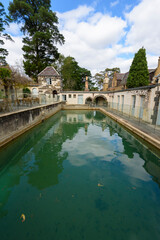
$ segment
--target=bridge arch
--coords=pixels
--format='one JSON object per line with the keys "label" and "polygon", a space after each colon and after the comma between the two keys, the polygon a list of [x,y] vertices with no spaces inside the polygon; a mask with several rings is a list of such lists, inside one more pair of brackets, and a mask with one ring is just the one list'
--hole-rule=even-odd
{"label": "bridge arch", "polygon": [[108,101],[107,103],[107,98],[103,95],[96,95],[93,100],[96,104],[97,105],[102,106],[107,105]]}
{"label": "bridge arch", "polygon": [[85,104],[91,104],[93,100],[91,97],[87,97],[85,100]]}

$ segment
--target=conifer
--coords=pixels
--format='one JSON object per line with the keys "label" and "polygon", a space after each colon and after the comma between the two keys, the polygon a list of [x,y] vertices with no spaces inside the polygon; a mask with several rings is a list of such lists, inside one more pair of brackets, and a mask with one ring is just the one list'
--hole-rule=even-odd
{"label": "conifer", "polygon": [[149,84],[149,75],[147,63],[146,56],[146,50],[142,47],[135,55],[129,71],[129,73],[127,81],[127,86],[128,88],[132,88],[136,87],[145,86]]}

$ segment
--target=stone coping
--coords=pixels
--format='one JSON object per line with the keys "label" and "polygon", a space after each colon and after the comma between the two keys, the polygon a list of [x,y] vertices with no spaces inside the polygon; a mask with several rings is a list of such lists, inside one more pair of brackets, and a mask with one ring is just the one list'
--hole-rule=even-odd
{"label": "stone coping", "polygon": [[159,151],[160,149],[160,141],[150,136],[150,135],[135,127],[126,120],[125,120],[122,118],[118,117],[111,113],[104,110],[105,109],[99,108],[97,109],[99,110],[105,114],[110,117],[117,122],[122,125],[141,138],[146,141],[150,144],[157,148]]}
{"label": "stone coping", "polygon": [[112,93],[123,92],[132,91],[143,90],[147,90],[160,86],[160,84],[154,84],[152,85],[145,86],[134,88],[129,88],[121,90],[109,91],[61,91],[60,93],[62,94],[69,93],[67,94],[72,93],[79,93],[86,94],[90,93],[107,94]]}
{"label": "stone coping", "polygon": [[53,105],[63,103],[63,101],[61,102],[56,102],[48,104],[44,104],[32,107],[25,108],[18,110],[4,113],[0,113],[0,118],[6,116],[7,116],[18,113],[26,111],[28,111],[40,108],[44,108],[44,107]]}

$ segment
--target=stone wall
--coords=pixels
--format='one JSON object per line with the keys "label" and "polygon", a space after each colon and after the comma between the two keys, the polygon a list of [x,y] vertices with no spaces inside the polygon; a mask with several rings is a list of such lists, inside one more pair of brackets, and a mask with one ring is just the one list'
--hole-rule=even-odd
{"label": "stone wall", "polygon": [[57,112],[61,110],[62,106],[62,103],[54,103],[56,104],[45,105],[42,107],[36,107],[25,110],[23,110],[16,112],[1,115],[0,118],[0,147],[4,145],[14,139],[18,136],[22,134],[31,128],[35,126],[43,121],[47,118],[53,115]]}
{"label": "stone wall", "polygon": [[[160,114],[158,108],[159,102],[155,102],[156,92],[160,90],[158,85],[150,85],[152,86],[148,86],[130,89],[116,91],[110,92],[112,91],[105,92],[101,91],[93,92],[78,92],[74,91],[62,92],[60,93],[60,97],[61,101],[66,100],[66,105],[76,105],[80,103],[80,105],[86,103],[87,98],[91,99],[93,104],[103,105],[116,110],[124,113],[125,114],[130,115],[136,118],[140,119],[149,123],[153,123],[159,125],[160,120],[159,118]],[[157,111],[156,115],[153,113]],[[101,102],[103,104],[98,104]],[[64,95],[65,97],[66,99],[64,99]],[[102,101],[104,98],[104,102]],[[153,120],[154,117],[154,122]]]}

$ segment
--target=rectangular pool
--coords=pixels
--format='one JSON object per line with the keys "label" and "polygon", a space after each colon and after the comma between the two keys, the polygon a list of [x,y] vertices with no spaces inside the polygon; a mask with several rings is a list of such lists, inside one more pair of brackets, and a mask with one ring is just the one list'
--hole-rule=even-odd
{"label": "rectangular pool", "polygon": [[122,127],[108,117],[97,111],[61,111],[46,121],[21,136],[0,151],[0,238],[3,240],[21,239],[26,240],[102,240],[160,240],[160,160],[158,156],[153,154],[150,150]]}

